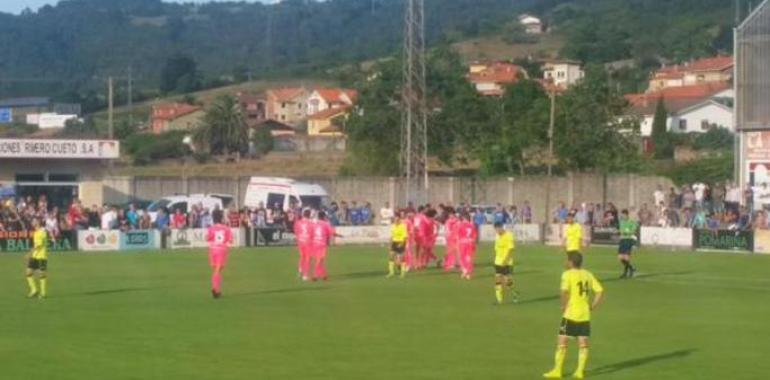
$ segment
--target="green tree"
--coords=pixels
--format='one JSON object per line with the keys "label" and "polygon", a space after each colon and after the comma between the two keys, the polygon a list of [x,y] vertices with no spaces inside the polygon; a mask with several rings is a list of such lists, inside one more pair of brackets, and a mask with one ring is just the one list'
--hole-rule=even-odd
{"label": "green tree", "polygon": [[668,122],[668,112],[665,106],[664,100],[661,98],[657,104],[652,127],[652,139],[654,146],[654,158],[663,159],[671,158],[673,155],[673,145],[670,138],[667,126]]}
{"label": "green tree", "polygon": [[164,93],[179,92],[181,93],[194,91],[200,89],[200,80],[196,62],[190,57],[183,55],[174,55],[168,59],[161,70],[160,83],[160,90]]}
{"label": "green tree", "polygon": [[724,150],[728,151],[734,149],[734,136],[732,132],[725,128],[713,128],[704,133],[699,135],[695,138],[694,145],[697,150]]}
{"label": "green tree", "polygon": [[605,174],[620,171],[624,172],[638,169],[640,164],[637,140],[639,135],[638,124],[623,117],[626,106],[625,100],[617,93],[611,90],[606,72],[600,66],[588,66],[585,79],[565,92],[558,100],[558,127],[556,131],[556,152],[561,165],[568,170],[578,171],[595,170]]}
{"label": "green tree", "polygon": [[254,131],[251,137],[251,142],[253,146],[255,155],[258,157],[265,155],[274,149],[275,142],[273,136],[271,132],[268,128],[259,128]]}
{"label": "green tree", "polygon": [[230,154],[237,153],[244,154],[248,152],[248,127],[240,105],[238,101],[235,97],[228,95],[224,95],[217,98],[207,109],[201,125],[196,131],[194,136],[196,141],[199,145],[208,147],[208,151],[213,154]]}
{"label": "green tree", "polygon": [[522,175],[526,174],[529,156],[544,149],[546,140],[546,129],[549,119],[549,99],[539,84],[531,80],[522,80],[507,88],[504,96],[500,99],[491,100],[491,106],[496,110],[494,119],[490,121],[488,130],[473,140],[477,142],[473,149],[473,154],[482,164],[482,170],[487,174],[499,174],[517,172]]}

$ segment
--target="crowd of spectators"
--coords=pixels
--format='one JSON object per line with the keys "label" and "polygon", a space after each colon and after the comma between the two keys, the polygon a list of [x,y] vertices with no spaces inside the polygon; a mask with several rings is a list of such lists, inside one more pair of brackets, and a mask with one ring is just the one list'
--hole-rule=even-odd
{"label": "crowd of spectators", "polygon": [[[213,224],[213,213],[218,208],[210,209],[198,204],[192,204],[189,210],[179,209],[161,209],[156,212],[149,212],[132,204],[123,207],[110,205],[85,207],[80,200],[75,199],[65,211],[49,205],[45,195],[38,198],[27,197],[17,201],[11,198],[0,200],[0,231],[27,231],[32,229],[32,219],[39,218],[53,236],[58,236],[61,231],[80,230],[119,230],[123,231],[157,229],[207,228]],[[233,227],[268,228],[291,228],[295,219],[302,211],[294,205],[285,210],[277,204],[269,208],[261,203],[258,207],[237,209],[233,205],[223,210],[227,224]],[[342,201],[332,203],[324,209],[333,225],[342,226],[371,225],[375,223],[375,215],[370,202],[350,202]]]}
{"label": "crowd of spectators", "polygon": [[[696,183],[688,186],[665,188],[659,186],[652,195],[651,203],[644,203],[638,208],[629,208],[630,216],[644,226],[677,227],[719,229],[770,229],[770,188],[766,183],[753,187],[746,187],[745,193],[733,183],[706,184]],[[33,218],[39,218],[52,235],[58,236],[61,231],[93,229],[110,230],[136,230],[157,229],[208,228],[213,222],[213,209],[194,204],[188,209],[162,210],[152,213],[130,204],[124,207],[106,205],[86,207],[77,198],[67,209],[60,209],[49,204],[45,196],[35,199],[28,197],[18,200],[0,199],[0,231],[30,231]],[[258,207],[237,209],[233,205],[223,210],[227,224],[233,227],[262,228],[292,228],[294,220],[302,211],[294,204],[284,210],[280,205],[266,206],[261,203]],[[387,202],[376,213],[370,202],[336,201],[323,208],[334,226],[389,225],[397,211]],[[551,212],[550,219],[551,223],[564,223],[570,211],[575,211],[575,222],[598,227],[618,227],[620,210],[611,201],[605,205],[586,202],[571,208],[564,202],[559,202]],[[535,222],[530,202],[526,201],[520,205],[473,206],[465,202],[453,207],[459,213],[468,213],[476,225],[499,223],[514,224]],[[410,203],[404,209],[416,211],[415,207]],[[446,206],[439,204],[439,211]]]}

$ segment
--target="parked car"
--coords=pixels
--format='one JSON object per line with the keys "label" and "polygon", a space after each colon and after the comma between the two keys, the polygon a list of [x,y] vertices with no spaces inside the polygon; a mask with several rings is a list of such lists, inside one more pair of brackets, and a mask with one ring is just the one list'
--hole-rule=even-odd
{"label": "parked car", "polygon": [[162,209],[166,210],[170,213],[174,212],[179,209],[186,214],[193,205],[200,205],[211,210],[218,208],[223,210],[228,208],[232,203],[234,199],[232,195],[220,194],[193,194],[191,195],[180,195],[168,196],[154,202],[146,208],[153,222],[155,221],[158,211]]}
{"label": "parked car", "polygon": [[267,207],[274,207],[277,203],[283,209],[287,209],[293,204],[297,206],[319,208],[329,205],[329,196],[325,189],[319,185],[299,182],[288,178],[266,177],[252,177],[247,187],[244,202],[244,206],[252,208],[258,207],[261,204]]}

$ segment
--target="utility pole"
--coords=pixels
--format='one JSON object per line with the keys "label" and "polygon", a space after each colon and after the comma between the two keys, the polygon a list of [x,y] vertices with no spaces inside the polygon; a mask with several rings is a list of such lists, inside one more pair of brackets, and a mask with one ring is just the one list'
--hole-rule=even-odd
{"label": "utility pole", "polygon": [[113,100],[114,94],[113,81],[113,77],[110,76],[108,79],[108,136],[110,140],[114,138],[113,110],[114,112],[113,105],[114,105]]}
{"label": "utility pole", "polygon": [[550,212],[550,205],[551,189],[553,169],[554,151],[554,137],[555,119],[556,97],[556,92],[554,88],[550,92],[550,116],[548,132],[549,147],[548,160],[548,173],[546,189],[545,206],[545,213],[544,215],[546,224],[550,224],[550,220],[549,216]]}
{"label": "utility pole", "polygon": [[402,174],[405,178],[405,202],[426,203],[429,199],[427,132],[427,96],[425,46],[424,0],[408,0],[406,4],[404,30],[403,82],[402,95],[402,123],[401,134],[402,138],[400,162]]}
{"label": "utility pole", "polygon": [[133,120],[133,85],[132,68],[130,65],[128,68],[128,84],[127,82],[128,90],[128,99],[129,119],[129,127],[132,128],[134,127]]}

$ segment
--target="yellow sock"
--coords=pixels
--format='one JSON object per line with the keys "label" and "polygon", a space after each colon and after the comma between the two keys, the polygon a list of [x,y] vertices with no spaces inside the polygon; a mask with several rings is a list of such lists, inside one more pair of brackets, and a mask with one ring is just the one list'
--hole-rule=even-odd
{"label": "yellow sock", "polygon": [[589,348],[587,347],[583,347],[579,349],[578,364],[577,368],[575,372],[576,374],[580,374],[581,375],[584,373],[589,354]]}
{"label": "yellow sock", "polygon": [[498,304],[500,304],[503,302],[504,294],[504,289],[502,285],[498,284],[495,287],[495,293]]}
{"label": "yellow sock", "polygon": [[389,261],[389,265],[388,266],[389,270],[388,272],[389,276],[391,276],[395,275],[395,270],[396,266],[395,262],[391,261]]}
{"label": "yellow sock", "polygon": [[36,279],[32,276],[27,276],[26,278],[30,291],[30,295],[35,295],[33,294],[37,293],[37,288],[35,280]]}
{"label": "yellow sock", "polygon": [[559,346],[556,351],[555,356],[554,372],[561,373],[563,372],[563,367],[566,356],[567,347],[563,346]]}
{"label": "yellow sock", "polygon": [[47,278],[42,278],[38,281],[40,281],[40,294],[43,298],[44,297],[47,295]]}
{"label": "yellow sock", "polygon": [[402,263],[400,269],[401,267],[401,276],[402,278],[406,276],[406,274],[408,271],[408,267],[406,263]]}

